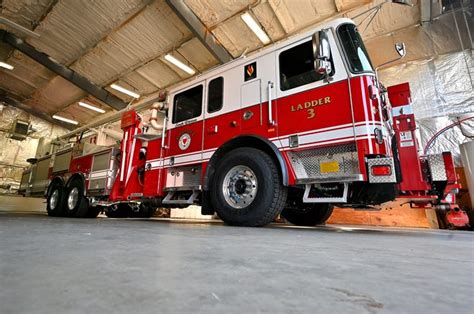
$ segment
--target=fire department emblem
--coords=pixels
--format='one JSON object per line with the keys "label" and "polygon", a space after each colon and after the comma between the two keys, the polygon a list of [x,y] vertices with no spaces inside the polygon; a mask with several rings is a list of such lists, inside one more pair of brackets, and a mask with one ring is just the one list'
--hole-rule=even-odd
{"label": "fire department emblem", "polygon": [[187,133],[183,133],[180,137],[178,143],[180,149],[182,150],[186,150],[190,146],[191,142],[191,136]]}
{"label": "fire department emblem", "polygon": [[254,62],[252,63],[244,66],[244,81],[247,81],[253,79],[257,77],[257,66],[256,62]]}

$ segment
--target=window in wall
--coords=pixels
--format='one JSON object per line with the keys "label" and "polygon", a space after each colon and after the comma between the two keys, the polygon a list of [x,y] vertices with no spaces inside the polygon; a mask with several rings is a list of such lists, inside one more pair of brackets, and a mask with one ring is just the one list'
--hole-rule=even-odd
{"label": "window in wall", "polygon": [[202,109],[203,86],[199,85],[175,95],[174,99],[173,108],[173,123],[177,123],[197,117],[201,115]]}
{"label": "window in wall", "polygon": [[224,82],[223,77],[219,77],[210,81],[208,88],[208,107],[207,109],[208,113],[212,113],[218,111],[222,108],[223,104],[223,84]]}

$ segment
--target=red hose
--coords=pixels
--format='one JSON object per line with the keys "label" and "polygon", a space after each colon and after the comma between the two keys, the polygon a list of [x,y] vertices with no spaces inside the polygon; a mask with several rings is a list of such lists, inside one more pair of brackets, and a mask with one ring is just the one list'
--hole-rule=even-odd
{"label": "red hose", "polygon": [[437,137],[446,131],[454,127],[455,126],[459,125],[463,122],[470,119],[474,119],[474,115],[470,117],[464,118],[453,123],[445,127],[434,134],[427,143],[424,148],[424,155],[426,155],[430,147]]}

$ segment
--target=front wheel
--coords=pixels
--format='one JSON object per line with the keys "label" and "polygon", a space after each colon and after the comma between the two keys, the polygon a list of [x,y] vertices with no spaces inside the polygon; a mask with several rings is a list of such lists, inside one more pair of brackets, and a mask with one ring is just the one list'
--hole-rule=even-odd
{"label": "front wheel", "polygon": [[210,194],[212,204],[220,218],[227,224],[241,226],[263,226],[273,221],[283,208],[286,201],[287,193],[287,188],[283,186],[282,179],[276,164],[269,155],[255,148],[238,148],[226,154],[217,165],[215,175],[213,179]]}
{"label": "front wheel", "polygon": [[313,226],[317,225],[324,224],[329,218],[333,211],[333,205],[329,204],[322,203],[308,204],[303,203],[297,208],[286,208],[282,211],[281,216],[291,223],[298,226]]}

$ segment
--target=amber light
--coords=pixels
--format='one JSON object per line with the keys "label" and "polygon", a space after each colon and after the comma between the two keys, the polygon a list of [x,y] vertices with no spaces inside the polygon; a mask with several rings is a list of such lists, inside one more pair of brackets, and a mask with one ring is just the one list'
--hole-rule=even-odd
{"label": "amber light", "polygon": [[377,166],[372,166],[371,171],[373,176],[386,176],[391,175],[392,171],[391,166],[389,165],[375,165]]}

